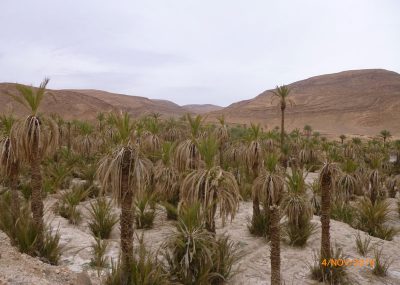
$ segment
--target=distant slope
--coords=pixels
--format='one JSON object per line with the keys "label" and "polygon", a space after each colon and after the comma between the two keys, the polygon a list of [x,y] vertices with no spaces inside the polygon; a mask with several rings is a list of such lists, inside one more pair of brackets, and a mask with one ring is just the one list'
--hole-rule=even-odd
{"label": "distant slope", "polygon": [[[136,96],[121,95],[103,91],[95,90],[48,90],[55,96],[47,96],[43,102],[40,111],[46,113],[57,113],[66,119],[86,119],[91,120],[95,119],[98,112],[108,112],[114,110],[126,110],[134,116],[140,116],[151,113],[159,113],[167,117],[172,116],[179,116],[185,114],[187,111],[178,105],[169,101],[159,100],[151,100],[147,98]],[[16,94],[15,84],[7,83],[0,83],[0,113],[12,111],[15,115],[21,115],[27,113],[21,105],[16,103],[8,96],[3,94],[7,92]]]}
{"label": "distant slope", "polygon": [[188,111],[188,112],[198,114],[202,114],[214,111],[218,111],[222,109],[223,109],[223,107],[215,105],[209,104],[192,104],[188,105],[183,105],[182,107]]}
{"label": "distant slope", "polygon": [[[374,135],[384,128],[389,130],[396,135],[400,135],[400,74],[385,70],[371,69],[369,70],[356,70],[318,76],[293,83],[288,86],[292,89],[291,96],[296,104],[292,107],[288,106],[286,113],[286,125],[288,129],[301,128],[306,124],[311,125],[314,129],[324,133],[333,134],[355,134]],[[253,99],[237,102],[221,110],[209,113],[207,118],[214,119],[223,114],[228,122],[239,123],[259,122],[264,126],[271,128],[279,126],[280,110],[276,105],[277,101],[271,102],[271,91],[267,90]]]}

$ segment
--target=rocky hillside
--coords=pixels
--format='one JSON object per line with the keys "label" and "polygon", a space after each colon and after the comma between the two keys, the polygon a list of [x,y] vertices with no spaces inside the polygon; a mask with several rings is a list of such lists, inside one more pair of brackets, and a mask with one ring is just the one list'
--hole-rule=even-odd
{"label": "rocky hillside", "polygon": [[[292,90],[291,96],[296,104],[292,107],[288,106],[286,114],[287,129],[302,128],[306,124],[311,125],[314,129],[326,134],[351,134],[374,135],[383,129],[388,129],[395,135],[400,136],[400,74],[385,70],[373,69],[369,70],[356,70],[318,76],[293,83],[289,85]],[[215,118],[223,114],[228,122],[240,123],[259,122],[269,128],[279,125],[280,109],[276,107],[277,101],[272,101],[271,91],[267,90],[253,99],[237,102],[221,110],[208,114],[210,119]]]}

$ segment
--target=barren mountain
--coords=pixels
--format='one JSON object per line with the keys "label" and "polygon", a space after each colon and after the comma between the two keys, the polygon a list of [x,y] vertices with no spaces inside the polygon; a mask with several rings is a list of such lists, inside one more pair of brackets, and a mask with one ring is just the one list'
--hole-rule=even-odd
{"label": "barren mountain", "polygon": [[[381,129],[388,129],[393,135],[400,136],[400,74],[385,70],[371,69],[350,71],[318,76],[296,82],[289,85],[292,91],[290,96],[295,102],[295,106],[288,106],[286,112],[286,128],[290,130],[296,128],[303,128],[307,123],[322,133],[335,135],[342,134],[376,135]],[[253,99],[237,102],[225,108],[209,104],[203,105],[190,105],[180,106],[170,101],[149,99],[144,97],[123,95],[97,90],[51,90],[52,96],[48,96],[44,101],[41,110],[46,113],[57,113],[67,119],[79,118],[84,119],[94,119],[99,111],[105,112],[113,110],[126,110],[135,116],[139,116],[150,113],[160,113],[166,117],[173,116],[180,116],[188,112],[202,114],[207,114],[209,120],[214,120],[219,116],[223,114],[229,123],[241,123],[258,122],[269,128],[279,126],[280,110],[277,106],[278,100],[273,101],[270,90],[265,91]],[[0,86],[0,114],[11,109],[15,114],[20,115],[24,113],[21,106],[12,101],[10,97],[1,95],[7,91],[15,94],[15,84],[3,83]]]}
{"label": "barren mountain", "polygon": [[[169,101],[163,100],[153,100],[143,97],[118,94],[97,90],[49,90],[52,95],[45,98],[40,110],[45,113],[57,113],[66,119],[87,119],[91,120],[95,118],[98,112],[107,112],[113,110],[125,110],[135,116],[139,116],[151,113],[159,113],[167,117],[172,116],[179,116],[184,114],[188,111],[178,105]],[[16,94],[15,84],[7,83],[0,83],[0,113],[12,111],[16,115],[27,114],[21,105],[15,102],[8,96],[4,95],[5,92]]]}
{"label": "barren mountain", "polygon": [[211,104],[191,104],[189,105],[183,105],[182,107],[188,111],[190,113],[200,114],[204,114],[209,112],[218,111],[222,109],[223,109],[223,107]]}
{"label": "barren mountain", "polygon": [[[295,102],[294,106],[288,106],[286,112],[286,129],[302,128],[307,124],[311,125],[314,129],[324,133],[337,135],[342,133],[349,134],[376,135],[381,129],[389,129],[393,135],[400,136],[400,74],[386,70],[377,69],[357,70],[318,76],[290,84],[291,92],[290,96]],[[234,123],[241,123],[258,122],[267,127],[272,128],[280,125],[280,111],[277,100],[272,101],[272,94],[269,89],[253,99],[237,102],[219,111],[210,113],[208,118],[212,119],[224,114],[227,121]]]}

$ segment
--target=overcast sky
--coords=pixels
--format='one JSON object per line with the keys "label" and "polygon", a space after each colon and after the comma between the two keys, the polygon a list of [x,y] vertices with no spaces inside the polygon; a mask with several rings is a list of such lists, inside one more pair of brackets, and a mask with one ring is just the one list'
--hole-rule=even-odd
{"label": "overcast sky", "polygon": [[225,106],[233,102],[254,97],[263,91],[279,84],[286,84],[312,76],[351,69],[382,68],[400,72],[400,1],[378,0],[339,0],[331,1],[311,0],[261,1],[210,0],[108,1],[94,0],[1,0],[0,8],[0,82],[15,82],[37,85],[46,75],[51,78],[49,88],[90,88],[141,96],[171,100],[179,104],[200,103],[211,103]]}

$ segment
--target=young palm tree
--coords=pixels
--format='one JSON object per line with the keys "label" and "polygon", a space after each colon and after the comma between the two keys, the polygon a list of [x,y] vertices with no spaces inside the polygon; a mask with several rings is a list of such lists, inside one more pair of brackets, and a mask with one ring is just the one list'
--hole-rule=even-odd
{"label": "young palm tree", "polygon": [[170,204],[176,207],[179,201],[179,173],[173,164],[171,158],[175,145],[170,142],[164,142],[162,146],[161,158],[156,164],[154,168],[155,190],[158,195],[164,200]]}
{"label": "young palm tree", "polygon": [[308,139],[311,135],[312,131],[312,127],[309,125],[305,125],[303,129],[305,135]]}
{"label": "young palm tree", "polygon": [[45,78],[37,89],[35,88],[22,85],[17,85],[17,90],[19,95],[8,93],[15,101],[26,107],[31,112],[25,119],[14,125],[10,135],[16,139],[18,146],[18,152],[17,156],[29,162],[31,167],[31,185],[32,189],[31,200],[31,207],[34,223],[38,230],[37,247],[41,248],[43,241],[43,229],[44,231],[43,214],[42,187],[42,178],[40,166],[44,155],[47,151],[54,150],[58,145],[58,138],[59,132],[54,122],[50,120],[46,120],[38,115],[38,111],[42,101],[48,93],[46,89],[49,79]]}
{"label": "young palm tree", "polygon": [[147,159],[142,157],[138,144],[132,144],[130,140],[133,129],[133,124],[130,117],[127,113],[116,115],[112,115],[111,119],[117,130],[117,137],[120,145],[110,154],[101,159],[97,173],[102,186],[103,191],[110,190],[114,199],[121,205],[120,226],[121,236],[120,236],[122,260],[125,268],[133,263],[133,213],[132,204],[134,195],[141,191],[149,181],[151,166],[151,162]]}
{"label": "young palm tree", "polygon": [[266,163],[267,169],[254,181],[253,188],[253,193],[257,193],[257,195],[269,209],[265,209],[270,211],[271,223],[270,229],[271,249],[271,284],[276,285],[281,284],[280,271],[280,263],[281,265],[280,256],[280,203],[283,196],[285,181],[278,167],[278,160],[277,156],[272,155],[267,158]]}
{"label": "young palm tree", "polygon": [[11,130],[15,120],[13,116],[0,115],[0,122],[2,137],[3,137],[0,143],[0,165],[3,175],[8,176],[10,181],[9,182],[11,193],[11,209],[13,216],[15,222],[18,217],[19,212],[19,200],[17,186],[18,182],[19,164],[19,160],[17,156],[17,144],[14,138],[11,137]]}
{"label": "young palm tree", "polygon": [[200,202],[203,213],[206,220],[206,229],[211,232],[215,232],[215,214],[218,205],[223,224],[225,223],[225,219],[230,215],[233,220],[239,206],[240,196],[238,185],[234,177],[231,173],[224,170],[219,166],[215,166],[216,159],[216,155],[218,151],[218,145],[215,138],[211,136],[202,140],[199,145],[199,150],[206,166],[206,169],[198,169],[191,172],[184,180],[181,186],[180,195],[182,203],[190,205]]}
{"label": "young palm tree", "polygon": [[190,138],[183,141],[177,146],[175,154],[174,161],[178,170],[182,172],[188,170],[192,170],[198,168],[200,159],[200,156],[198,148],[198,141],[201,129],[203,118],[198,114],[194,119],[188,113],[185,118],[188,122],[190,126],[191,132]]}
{"label": "young palm tree", "polygon": [[392,136],[390,132],[387,130],[383,130],[380,132],[380,136],[382,137],[384,145],[385,147],[386,143],[387,139],[388,139]]}
{"label": "young palm tree", "polygon": [[341,137],[339,137],[341,141],[342,146],[344,143],[344,139],[345,141],[346,137],[343,133],[342,135],[339,136]]}
{"label": "young palm tree", "polygon": [[301,170],[292,169],[292,174],[286,174],[286,179],[287,191],[284,196],[282,203],[282,207],[288,219],[285,231],[290,240],[290,245],[300,246],[304,246],[308,238],[312,233],[314,229],[313,225],[310,223],[313,215],[313,209],[310,202],[307,198],[306,192],[307,186],[305,182],[305,177]]}
{"label": "young palm tree", "polygon": [[281,126],[280,143],[281,149],[283,148],[284,144],[284,136],[285,136],[284,132],[285,114],[285,110],[288,102],[291,106],[295,102],[289,98],[288,97],[291,91],[287,86],[283,85],[284,86],[277,86],[275,90],[270,92],[274,93],[273,94],[273,98],[278,98],[281,111]]}
{"label": "young palm tree", "polygon": [[335,182],[335,178],[339,171],[337,164],[330,162],[326,162],[321,170],[319,177],[319,181],[321,189],[321,226],[322,230],[321,237],[321,260],[325,259],[329,260],[331,256],[330,233],[330,220],[331,198],[331,194],[334,188]]}
{"label": "young palm tree", "polygon": [[359,187],[358,183],[360,180],[356,172],[357,168],[358,165],[353,161],[349,159],[347,159],[341,166],[342,170],[337,178],[337,182],[339,190],[340,190],[339,195],[341,195],[341,200],[347,203],[352,195],[356,192],[358,185]]}

